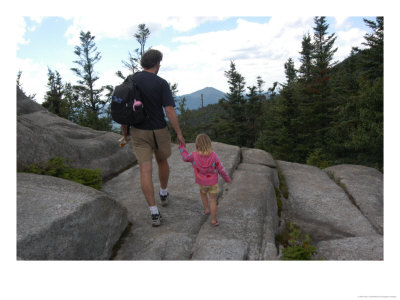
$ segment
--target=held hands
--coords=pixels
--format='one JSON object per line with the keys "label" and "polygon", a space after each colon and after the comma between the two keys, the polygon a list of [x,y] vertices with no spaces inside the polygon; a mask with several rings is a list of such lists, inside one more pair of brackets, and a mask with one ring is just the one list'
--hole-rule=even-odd
{"label": "held hands", "polygon": [[185,140],[182,134],[180,134],[178,135],[177,136],[179,143],[179,145],[183,145],[185,148],[186,146]]}

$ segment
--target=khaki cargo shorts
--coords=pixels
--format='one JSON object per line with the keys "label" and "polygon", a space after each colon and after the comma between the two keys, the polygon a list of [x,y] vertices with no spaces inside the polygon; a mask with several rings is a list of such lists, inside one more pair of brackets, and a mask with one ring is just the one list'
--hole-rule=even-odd
{"label": "khaki cargo shorts", "polygon": [[171,154],[171,137],[169,132],[168,127],[162,129],[154,130],[143,130],[132,127],[130,129],[130,134],[132,138],[132,142],[135,155],[139,163],[139,164],[146,161],[151,161],[153,157],[154,152],[156,159],[160,160],[164,160],[168,158]]}

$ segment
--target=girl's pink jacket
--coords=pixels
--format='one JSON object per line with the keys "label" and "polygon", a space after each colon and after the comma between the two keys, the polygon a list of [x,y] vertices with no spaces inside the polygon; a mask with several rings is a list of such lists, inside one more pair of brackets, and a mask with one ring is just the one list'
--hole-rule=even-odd
{"label": "girl's pink jacket", "polygon": [[212,152],[208,155],[204,155],[200,154],[196,151],[189,154],[186,148],[180,143],[179,148],[182,159],[186,162],[191,162],[194,171],[195,177],[195,182],[200,185],[205,186],[210,186],[214,185],[218,183],[218,172],[227,183],[231,182],[231,178],[229,176],[226,172],[223,166],[216,153]]}

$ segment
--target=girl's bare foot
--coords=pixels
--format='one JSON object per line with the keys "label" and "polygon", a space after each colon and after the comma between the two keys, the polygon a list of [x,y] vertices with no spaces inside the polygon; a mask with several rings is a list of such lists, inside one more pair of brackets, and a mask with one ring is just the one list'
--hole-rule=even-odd
{"label": "girl's bare foot", "polygon": [[211,224],[212,222],[212,226],[217,227],[215,226],[219,226],[219,222],[216,220],[214,223],[212,220]]}

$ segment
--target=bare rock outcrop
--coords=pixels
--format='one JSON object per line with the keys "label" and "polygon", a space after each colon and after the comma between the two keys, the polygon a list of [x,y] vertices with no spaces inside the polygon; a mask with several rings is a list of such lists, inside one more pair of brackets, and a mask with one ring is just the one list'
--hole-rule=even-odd
{"label": "bare rock outcrop", "polygon": [[[17,259],[36,260],[92,260],[101,259],[130,260],[277,260],[279,256],[275,238],[289,222],[293,222],[305,233],[311,236],[317,248],[316,259],[333,260],[383,260],[383,176],[379,171],[361,166],[343,165],[328,168],[324,170],[307,165],[282,161],[278,161],[289,191],[288,199],[282,198],[282,218],[278,216],[277,195],[281,195],[277,164],[270,154],[262,150],[245,148],[213,142],[213,147],[233,180],[231,184],[226,184],[221,177],[219,181],[218,215],[219,227],[211,226],[210,216],[204,216],[198,187],[195,183],[191,165],[182,161],[177,145],[172,145],[172,155],[169,159],[170,169],[169,191],[171,200],[167,207],[159,207],[163,217],[162,227],[152,228],[148,206],[141,190],[139,166],[131,166],[135,159],[131,145],[120,148],[118,144],[119,134],[98,131],[83,127],[50,113],[17,90],[17,166],[22,169],[32,163],[45,162],[56,156],[70,159],[72,165],[76,167],[102,170],[106,181],[101,191],[58,178],[22,173],[17,174]],[[153,178],[156,200],[159,204],[158,192],[159,188],[157,164],[153,159]],[[327,171],[340,181],[340,185],[327,175]],[[195,144],[187,144],[188,151],[194,151]]]}
{"label": "bare rock outcrop", "polygon": [[332,172],[335,178],[341,182],[349,195],[364,215],[373,225],[377,230],[379,234],[383,234],[383,174],[376,169],[364,166],[356,165],[350,165],[347,164],[343,165],[338,165],[324,169],[324,171]]}
{"label": "bare rock outcrop", "polygon": [[102,260],[110,258],[114,247],[127,225],[127,216],[126,209],[104,193],[77,183],[55,177],[23,173],[18,173],[17,178],[17,255],[19,259],[28,260]]}
{"label": "bare rock outcrop", "polygon": [[[329,260],[338,260],[342,259],[355,260],[383,260],[383,240],[378,226],[381,219],[373,217],[377,215],[380,216],[383,208],[382,177],[379,171],[363,167],[333,167],[326,169],[343,179],[350,192],[355,194],[360,204],[354,203],[348,193],[322,170],[316,167],[301,164],[279,161],[280,166],[283,172],[289,191],[289,199],[283,202],[283,213],[287,219],[295,223],[317,243],[318,257]],[[377,210],[375,215],[370,209],[374,204]],[[370,174],[365,177],[359,174]],[[370,188],[363,188],[370,184]],[[372,195],[372,200],[367,194]],[[357,177],[360,181],[355,180]]]}
{"label": "bare rock outcrop", "polygon": [[[165,207],[158,206],[163,218],[162,226],[155,228],[151,227],[151,221],[148,207],[140,186],[140,176],[139,167],[135,166],[109,181],[104,185],[102,191],[110,195],[127,208],[129,222],[131,222],[131,229],[121,241],[120,249],[114,259],[119,260],[186,260],[191,258],[192,249],[202,225],[206,222],[208,217],[202,214],[203,210],[198,186],[194,183],[194,177],[191,165],[182,161],[177,145],[172,145],[172,154],[169,159],[170,171],[170,179],[168,187],[170,195],[169,205]],[[240,151],[239,147],[217,143],[213,143],[213,148],[223,163],[228,174],[232,175],[240,160]],[[158,195],[159,185],[157,164],[153,158],[153,178],[156,200],[160,204]],[[220,178],[220,193],[226,189],[226,185]],[[188,151],[194,151],[194,144],[187,144]]]}
{"label": "bare rock outcrop", "polygon": [[101,169],[104,178],[116,174],[127,167],[133,164],[136,160],[130,144],[122,148],[119,147],[118,139],[122,137],[115,133],[94,130],[90,128],[80,126],[70,121],[53,114],[49,112],[40,105],[26,97],[22,92],[17,91],[17,161],[18,169],[22,170],[32,164],[42,162],[46,162],[50,159],[57,156],[72,160],[71,165],[75,167],[94,169]]}
{"label": "bare rock outcrop", "polygon": [[383,237],[379,235],[375,235],[371,236],[353,237],[334,240],[324,241],[317,243],[318,252],[315,257],[315,259],[330,260],[383,260],[384,258]]}
{"label": "bare rock outcrop", "polygon": [[220,226],[215,228],[208,222],[202,227],[199,233],[194,246],[192,259],[197,260],[244,260],[277,259],[277,249],[275,245],[275,233],[278,224],[277,209],[277,205],[274,187],[271,180],[267,180],[271,177],[272,170],[268,167],[261,165],[256,165],[240,164],[238,168],[234,173],[233,180],[220,202],[218,210],[218,219]]}

